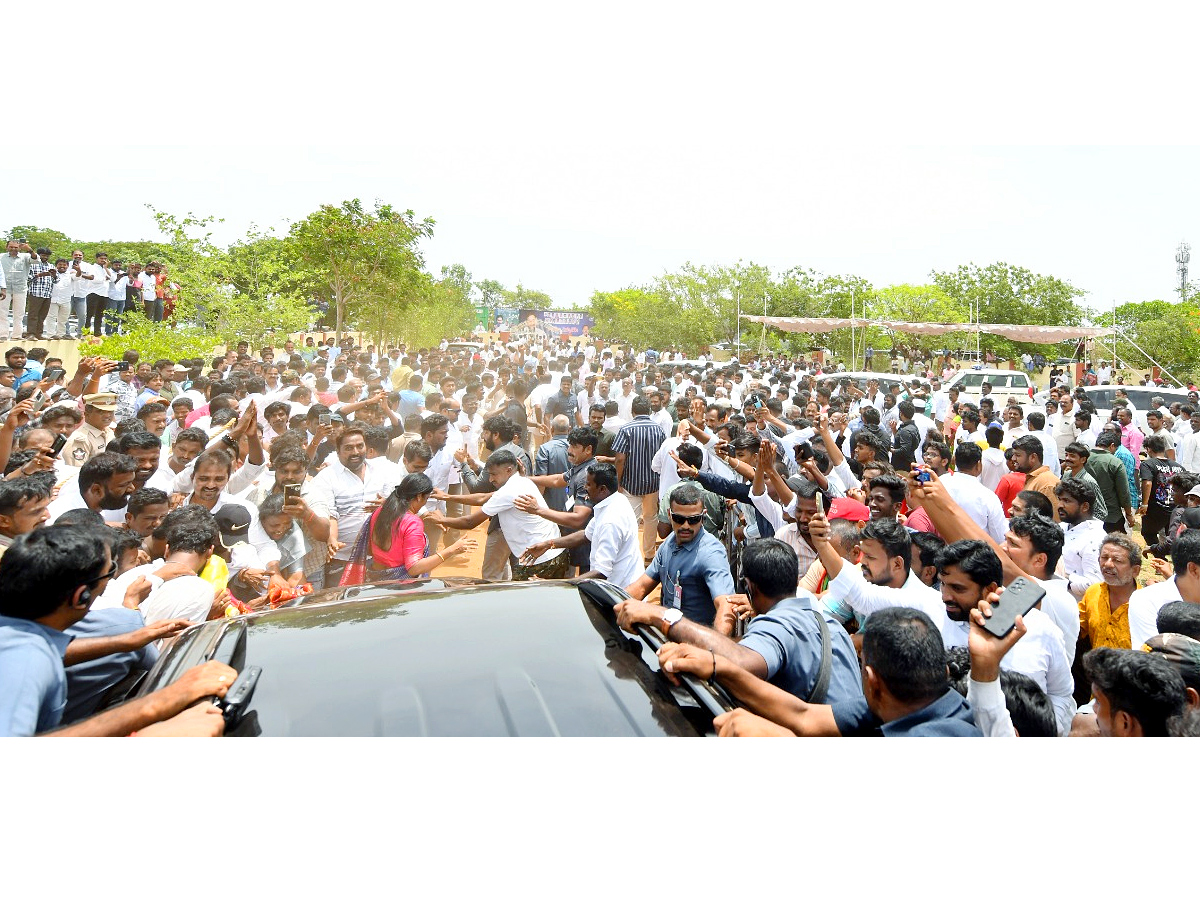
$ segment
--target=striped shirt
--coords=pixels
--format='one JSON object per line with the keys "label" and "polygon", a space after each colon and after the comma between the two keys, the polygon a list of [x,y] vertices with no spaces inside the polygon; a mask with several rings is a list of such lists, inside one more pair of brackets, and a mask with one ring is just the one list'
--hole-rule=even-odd
{"label": "striped shirt", "polygon": [[659,487],[659,475],[652,468],[653,458],[666,438],[663,428],[643,413],[621,427],[613,441],[612,448],[613,454],[626,454],[620,485],[627,493],[634,495],[657,494]]}

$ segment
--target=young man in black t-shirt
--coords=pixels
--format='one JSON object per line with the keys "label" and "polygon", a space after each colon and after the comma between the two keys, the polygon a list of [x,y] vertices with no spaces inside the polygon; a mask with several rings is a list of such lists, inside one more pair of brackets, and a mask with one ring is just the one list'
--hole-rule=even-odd
{"label": "young man in black t-shirt", "polygon": [[1148,458],[1139,464],[1139,476],[1141,487],[1141,503],[1138,513],[1143,516],[1141,528],[1143,537],[1149,544],[1157,541],[1160,532],[1168,526],[1174,505],[1170,481],[1176,472],[1183,470],[1183,465],[1166,458],[1167,443],[1161,435],[1150,435],[1145,441],[1143,446]]}

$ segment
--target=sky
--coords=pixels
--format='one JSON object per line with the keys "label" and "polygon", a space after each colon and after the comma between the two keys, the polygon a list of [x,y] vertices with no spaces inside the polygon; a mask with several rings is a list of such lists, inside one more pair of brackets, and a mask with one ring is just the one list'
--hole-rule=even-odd
{"label": "sky", "polygon": [[300,2],[281,10],[242,3],[179,8],[117,2],[106,14],[112,22],[155,20],[173,65],[149,65],[134,53],[113,55],[100,68],[77,58],[39,72],[38,85],[64,120],[53,120],[46,141],[10,141],[0,206],[0,230],[19,224],[51,227],[83,240],[155,238],[148,204],[171,213],[221,216],[213,236],[229,243],[255,224],[282,230],[323,203],[380,199],[438,222],[424,250],[430,270],[461,262],[475,277],[545,291],[562,307],[586,302],[593,292],[640,284],[682,265],[746,262],[863,276],[875,285],[928,282],[930,271],[1001,261],[1071,281],[1091,304],[1174,298],[1176,246],[1197,238],[1196,278],[1200,278],[1200,201],[1191,71],[1168,37],[1190,24],[1149,3],[1141,12],[1090,10],[1085,22],[1043,6],[1016,4],[1003,13],[927,3],[920,12],[881,4],[814,12],[798,6],[616,3],[599,9],[536,4],[379,7],[350,0],[335,7]]}

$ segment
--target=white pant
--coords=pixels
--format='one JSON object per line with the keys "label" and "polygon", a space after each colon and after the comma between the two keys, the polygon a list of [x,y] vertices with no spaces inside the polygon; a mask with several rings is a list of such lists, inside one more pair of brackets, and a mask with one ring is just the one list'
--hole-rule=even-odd
{"label": "white pant", "polygon": [[0,339],[7,340],[9,336],[9,328],[6,315],[10,299],[12,307],[12,321],[11,332],[13,336],[18,338],[24,333],[23,322],[22,322],[25,312],[27,293],[23,291],[19,292],[9,289],[4,300],[0,305]]}
{"label": "white pant", "polygon": [[48,338],[66,334],[68,323],[71,313],[71,300],[63,302],[51,302],[42,333]]}

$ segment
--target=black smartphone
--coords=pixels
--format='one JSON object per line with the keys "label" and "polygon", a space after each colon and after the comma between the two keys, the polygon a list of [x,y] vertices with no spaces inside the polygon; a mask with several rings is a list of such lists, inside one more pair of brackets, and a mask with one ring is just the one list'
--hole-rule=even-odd
{"label": "black smartphone", "polygon": [[50,449],[50,456],[57,458],[62,449],[65,445],[67,438],[61,434],[57,434]]}
{"label": "black smartphone", "polygon": [[116,365],[116,371],[121,372],[128,371],[130,367],[130,363],[127,361],[118,361]]}
{"label": "black smartphone", "polygon": [[302,485],[298,484],[284,484],[284,497],[285,505],[289,503],[294,499],[299,498],[301,494]]}
{"label": "black smartphone", "polygon": [[1022,576],[1013,580],[1000,596],[999,601],[993,608],[991,617],[984,620],[984,629],[1000,639],[1006,636],[1015,628],[1015,618],[1026,614],[1045,597],[1046,591],[1034,581]]}
{"label": "black smartphone", "polygon": [[55,367],[44,371],[42,380],[48,380],[55,382],[65,374],[65,370],[59,367]]}

